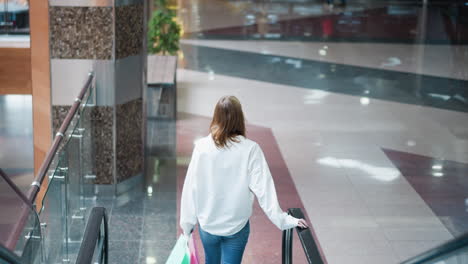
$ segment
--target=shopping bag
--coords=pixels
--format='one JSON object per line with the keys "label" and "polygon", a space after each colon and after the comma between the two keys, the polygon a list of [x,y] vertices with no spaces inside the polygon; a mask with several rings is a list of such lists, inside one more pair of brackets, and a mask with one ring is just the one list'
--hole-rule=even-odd
{"label": "shopping bag", "polygon": [[194,241],[194,235],[192,235],[189,240],[188,246],[189,244],[190,260],[190,264],[199,264],[198,258],[198,254],[195,242]]}
{"label": "shopping bag", "polygon": [[190,252],[187,243],[188,242],[185,236],[181,235],[177,241],[174,247],[171,252],[170,256],[166,262],[166,264],[190,264]]}

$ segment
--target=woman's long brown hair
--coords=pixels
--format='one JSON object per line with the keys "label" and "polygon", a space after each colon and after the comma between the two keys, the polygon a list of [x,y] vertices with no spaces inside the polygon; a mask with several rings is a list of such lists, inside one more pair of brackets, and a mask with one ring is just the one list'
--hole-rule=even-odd
{"label": "woman's long brown hair", "polygon": [[238,136],[245,136],[246,133],[244,116],[240,102],[235,96],[225,96],[220,99],[216,105],[213,118],[210,127],[210,131],[213,139],[217,147],[220,148],[229,147],[229,142],[239,142],[239,140],[235,138]]}

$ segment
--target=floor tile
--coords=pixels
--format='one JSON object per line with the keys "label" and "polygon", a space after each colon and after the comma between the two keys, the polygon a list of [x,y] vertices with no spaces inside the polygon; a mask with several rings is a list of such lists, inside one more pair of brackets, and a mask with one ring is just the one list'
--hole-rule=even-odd
{"label": "floor tile", "polygon": [[178,223],[177,219],[175,214],[171,215],[156,215],[146,216],[144,219],[143,231],[144,230],[142,239],[145,241],[152,241],[167,240],[175,237],[177,233]]}
{"label": "floor tile", "polygon": [[109,234],[110,232],[109,239],[112,241],[140,241],[142,238],[143,216],[122,215],[118,215],[114,211],[109,224]]}
{"label": "floor tile", "polygon": [[383,230],[386,236],[389,241],[431,241],[435,240],[442,241],[446,241],[454,237],[449,233],[445,227],[440,226],[438,227],[425,227],[421,228],[415,227],[396,227],[398,228],[388,227],[384,228]]}
{"label": "floor tile", "polygon": [[153,241],[142,241],[141,252],[138,263],[147,264],[167,263],[166,262],[170,254],[172,249],[176,242],[176,238],[172,239],[164,240],[159,240],[155,242]]}
{"label": "floor tile", "polygon": [[109,263],[113,263],[120,264],[140,263],[139,260],[140,247],[141,241],[109,241]]}

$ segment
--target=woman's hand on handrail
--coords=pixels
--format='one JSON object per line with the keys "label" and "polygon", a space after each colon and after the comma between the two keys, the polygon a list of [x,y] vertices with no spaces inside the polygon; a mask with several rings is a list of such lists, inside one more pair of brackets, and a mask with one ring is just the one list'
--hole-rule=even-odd
{"label": "woman's hand on handrail", "polygon": [[305,229],[309,227],[308,226],[307,222],[303,219],[299,219],[298,222],[298,227]]}

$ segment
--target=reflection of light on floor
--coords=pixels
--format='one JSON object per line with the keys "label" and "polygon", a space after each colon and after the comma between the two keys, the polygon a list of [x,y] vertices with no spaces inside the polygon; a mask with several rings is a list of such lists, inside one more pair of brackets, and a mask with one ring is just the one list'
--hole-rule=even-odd
{"label": "reflection of light on floor", "polygon": [[339,159],[332,157],[326,157],[317,160],[318,163],[329,166],[336,167],[342,166],[342,167],[360,170],[370,175],[374,178],[383,181],[387,182],[395,180],[399,177],[400,174],[399,171],[393,168],[385,167],[381,167],[368,164],[357,160],[349,159]]}
{"label": "reflection of light on floor", "polygon": [[215,79],[215,75],[214,71],[210,71],[208,72],[209,80],[214,80]]}
{"label": "reflection of light on floor", "polygon": [[327,97],[330,94],[326,92],[319,90],[309,90],[305,96],[304,97],[304,104],[317,104],[322,103],[323,99]]}
{"label": "reflection of light on floor", "polygon": [[153,257],[146,257],[146,263],[149,264],[153,264],[157,263],[156,259]]}
{"label": "reflection of light on floor", "polygon": [[364,97],[360,98],[360,101],[361,105],[369,105],[370,101],[371,100],[367,97]]}
{"label": "reflection of light on floor", "polygon": [[388,57],[386,61],[381,63],[381,67],[394,67],[402,64],[401,60],[399,58],[393,57]]}
{"label": "reflection of light on floor", "polygon": [[290,59],[286,59],[285,62],[286,64],[290,64],[294,66],[297,70],[298,69],[302,67],[302,61],[300,60]]}

